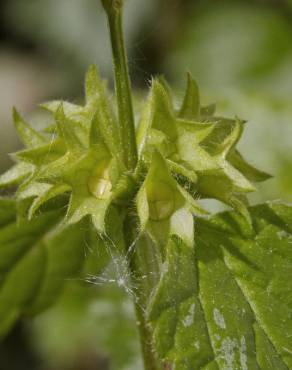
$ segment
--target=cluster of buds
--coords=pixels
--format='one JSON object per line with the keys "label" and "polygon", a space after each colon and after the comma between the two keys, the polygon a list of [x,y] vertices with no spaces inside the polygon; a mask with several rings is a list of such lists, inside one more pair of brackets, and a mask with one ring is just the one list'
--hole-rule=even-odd
{"label": "cluster of buds", "polygon": [[14,186],[18,184],[17,197],[19,202],[25,204],[28,217],[32,219],[45,203],[53,198],[66,196],[68,200],[67,212],[64,223],[76,223],[89,214],[98,233],[104,233],[106,229],[106,216],[111,205],[119,207],[123,205],[131,206],[135,204],[136,212],[140,225],[140,229],[148,232],[157,240],[163,243],[173,230],[188,242],[192,240],[192,226],[187,233],[183,223],[192,224],[193,214],[206,214],[196,200],[204,198],[213,198],[219,200],[236,209],[248,219],[246,194],[254,190],[253,182],[266,180],[269,175],[254,168],[246,162],[235,147],[242,134],[245,122],[239,119],[229,119],[215,116],[215,106],[201,107],[197,84],[189,75],[186,93],[180,109],[175,109],[172,102],[170,89],[163,79],[154,79],[137,131],[138,163],[134,171],[129,171],[123,163],[121,141],[118,129],[118,122],[110,102],[105,82],[101,80],[95,67],[91,66],[87,74],[86,83],[86,101],[84,107],[66,102],[55,101],[41,105],[53,114],[54,123],[41,132],[37,132],[21,118],[15,110],[14,115],[15,125],[22,140],[27,148],[13,155],[17,163],[9,171],[0,177],[0,187]]}

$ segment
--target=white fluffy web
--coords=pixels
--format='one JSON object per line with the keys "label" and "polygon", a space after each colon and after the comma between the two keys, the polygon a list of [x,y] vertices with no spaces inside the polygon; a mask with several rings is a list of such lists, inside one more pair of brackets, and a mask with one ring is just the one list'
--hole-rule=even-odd
{"label": "white fluffy web", "polygon": [[[139,242],[140,235],[137,236],[128,249],[126,254],[122,255],[117,245],[108,235],[104,235],[102,239],[104,241],[103,245],[106,249],[106,252],[110,258],[110,261],[108,265],[100,274],[88,274],[82,281],[98,286],[113,285],[123,290],[129,298],[131,298],[134,303],[139,306],[142,311],[145,312],[146,308],[140,301],[139,295],[137,292],[142,282],[148,279],[149,275],[156,274],[152,272],[138,276],[129,269],[130,260],[134,255],[139,245],[138,240]],[[91,249],[89,253],[95,253]],[[88,248],[91,248],[89,245]]]}

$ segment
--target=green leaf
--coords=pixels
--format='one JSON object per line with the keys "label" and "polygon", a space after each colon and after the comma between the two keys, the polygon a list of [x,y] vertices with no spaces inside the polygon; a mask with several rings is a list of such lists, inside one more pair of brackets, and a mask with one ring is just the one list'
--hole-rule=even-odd
{"label": "green leaf", "polygon": [[11,199],[0,198],[0,226],[3,227],[10,223],[11,222],[15,219],[16,207],[15,201]]}
{"label": "green leaf", "polygon": [[22,221],[21,226],[16,223],[16,210],[15,201],[0,198],[0,328],[0,336],[4,335],[16,319],[21,316],[38,312],[52,304],[60,293],[67,279],[73,276],[77,277],[82,268],[85,257],[88,242],[87,237],[91,232],[87,222],[75,226],[63,227],[57,226],[63,216],[63,211],[48,211],[41,214],[35,219],[31,221]]}
{"label": "green leaf", "polygon": [[292,208],[278,203],[271,203],[249,208],[252,221],[252,225],[233,212],[222,213],[209,219],[195,219],[195,246],[193,250],[175,235],[170,239],[160,281],[148,309],[149,317],[154,329],[155,343],[160,359],[167,364],[181,370],[205,369],[230,370],[264,369],[292,369],[292,251],[291,247],[292,237]]}
{"label": "green leaf", "polygon": [[161,360],[169,362],[171,366],[181,370],[186,369],[190,370],[195,369],[199,369],[214,359],[213,355],[203,311],[200,302],[198,292],[197,274],[195,264],[194,251],[192,247],[188,246],[176,237],[172,237],[167,247],[167,256],[166,261],[163,266],[163,272],[157,289],[149,307],[149,316],[150,320],[154,325],[154,337],[155,347]]}
{"label": "green leaf", "polygon": [[41,283],[37,291],[34,293],[33,298],[25,308],[25,313],[30,315],[38,313],[42,311],[54,303],[56,299],[60,294],[68,278],[78,278],[83,265],[88,247],[86,245],[87,237],[85,233],[91,231],[85,223],[84,223],[74,226],[70,226],[52,235],[49,240],[44,246],[46,253],[46,262]]}

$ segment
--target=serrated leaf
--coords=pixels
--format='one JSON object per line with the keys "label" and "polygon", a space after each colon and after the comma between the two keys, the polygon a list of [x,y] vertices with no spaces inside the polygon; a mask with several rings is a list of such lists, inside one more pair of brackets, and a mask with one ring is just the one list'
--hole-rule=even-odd
{"label": "serrated leaf", "polygon": [[155,347],[161,360],[169,363],[171,368],[175,367],[180,370],[188,370],[199,369],[213,360],[214,356],[208,334],[207,327],[198,294],[197,271],[196,273],[194,251],[192,247],[188,246],[176,237],[172,237],[169,242],[167,248],[167,256],[159,284],[148,310],[150,320],[154,325],[154,339]]}
{"label": "serrated leaf", "polygon": [[221,214],[210,219],[196,219],[195,249],[190,249],[176,236],[171,239],[167,249],[167,256],[161,279],[148,310],[150,319],[153,323],[155,342],[161,360],[170,366],[180,370],[209,369],[225,370],[288,369],[292,368],[292,286],[292,252],[291,248],[292,208],[281,204],[267,204],[249,209],[253,226],[233,212]]}

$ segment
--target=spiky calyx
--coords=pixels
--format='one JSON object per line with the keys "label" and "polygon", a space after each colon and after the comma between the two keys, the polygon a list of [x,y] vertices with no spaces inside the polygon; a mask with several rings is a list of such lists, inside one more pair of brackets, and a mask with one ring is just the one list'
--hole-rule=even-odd
{"label": "spiky calyx", "polygon": [[[151,91],[143,112],[137,133],[138,163],[133,172],[129,172],[123,160],[123,150],[116,117],[109,101],[104,82],[100,78],[95,67],[91,66],[87,74],[86,83],[86,102],[84,107],[65,102],[54,102],[43,104],[43,107],[53,113],[55,123],[42,132],[36,132],[14,111],[15,126],[26,148],[13,156],[17,164],[0,178],[0,187],[19,185],[16,195],[19,202],[28,205],[27,214],[30,219],[50,199],[66,194],[69,198],[65,223],[74,223],[89,215],[99,233],[104,233],[106,229],[106,215],[111,205],[128,208],[135,203],[141,230],[146,230],[162,244],[173,228],[181,228],[177,233],[185,240],[192,240],[192,235],[187,235],[181,226],[182,219],[191,220],[193,214],[200,214],[204,213],[195,200],[202,198],[214,198],[234,207],[248,219],[246,194],[255,190],[252,182],[267,180],[270,176],[254,168],[246,162],[236,148],[245,124],[242,120],[216,117],[214,106],[201,107],[198,88],[194,80],[189,75],[186,94],[180,109],[176,110],[173,106],[169,88],[163,79],[153,80]],[[192,234],[192,226],[188,232]]]}

